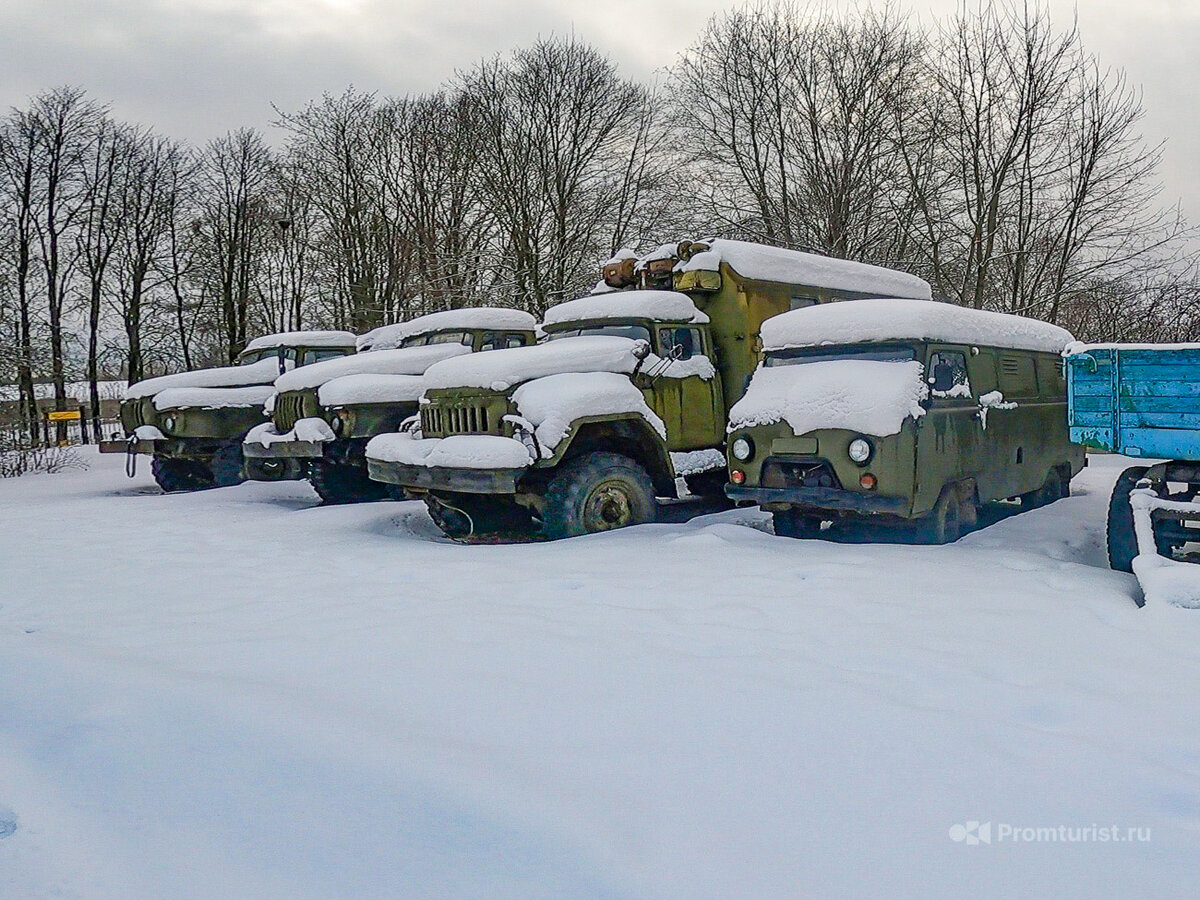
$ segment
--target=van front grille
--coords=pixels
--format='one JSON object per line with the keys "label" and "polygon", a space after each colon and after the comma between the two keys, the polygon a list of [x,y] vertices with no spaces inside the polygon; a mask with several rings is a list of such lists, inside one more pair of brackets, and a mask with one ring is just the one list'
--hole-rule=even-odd
{"label": "van front grille", "polygon": [[283,433],[292,430],[300,419],[305,417],[305,402],[308,391],[292,391],[279,394],[276,399],[272,419],[277,431]]}

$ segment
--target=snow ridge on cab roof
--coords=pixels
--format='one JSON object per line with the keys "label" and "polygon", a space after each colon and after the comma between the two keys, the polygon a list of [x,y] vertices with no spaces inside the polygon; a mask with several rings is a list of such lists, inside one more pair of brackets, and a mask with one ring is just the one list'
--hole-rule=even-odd
{"label": "snow ridge on cab roof", "polygon": [[499,307],[469,307],[432,313],[404,322],[379,327],[358,338],[357,347],[358,351],[394,349],[406,339],[435,331],[451,329],[481,329],[523,331],[532,331],[536,323],[536,318],[526,311]]}
{"label": "snow ridge on cab roof", "polygon": [[550,326],[573,322],[591,320],[643,318],[656,320],[702,324],[709,322],[708,316],[698,309],[687,295],[679,292],[659,290],[629,290],[587,296],[555,305],[546,311],[542,325]]}
{"label": "snow ridge on cab roof", "polygon": [[814,306],[781,314],[763,321],[761,334],[764,350],[775,350],[893,340],[929,340],[1059,353],[1074,340],[1071,334],[1061,327],[1036,319],[963,307],[946,303],[898,298],[849,300]]}
{"label": "snow ridge on cab roof", "polygon": [[316,330],[314,331],[296,331],[265,335],[254,339],[246,345],[245,350],[251,351],[284,347],[354,347],[356,342],[356,335],[349,331],[331,330]]}

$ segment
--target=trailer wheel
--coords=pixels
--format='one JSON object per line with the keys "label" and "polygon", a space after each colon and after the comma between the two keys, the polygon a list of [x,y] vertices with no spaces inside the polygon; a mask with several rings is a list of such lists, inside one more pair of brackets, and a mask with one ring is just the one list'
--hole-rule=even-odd
{"label": "trailer wheel", "polygon": [[786,510],[778,510],[773,512],[774,531],[777,536],[801,539],[811,539],[819,537],[822,523],[821,517],[802,513],[799,509],[790,508]]}
{"label": "trailer wheel", "polygon": [[1138,554],[1138,549],[1132,509],[1130,501],[1130,493],[1147,472],[1147,467],[1135,466],[1125,470],[1118,479],[1114,487],[1109,504],[1106,535],[1108,556],[1111,568],[1117,571],[1132,572],[1132,561]]}
{"label": "trailer wheel", "polygon": [[632,459],[616,453],[597,451],[576,458],[562,465],[547,487],[542,515],[543,530],[547,538],[554,539],[603,531],[654,521],[656,514],[655,496],[651,480],[645,469]]}
{"label": "trailer wheel", "polygon": [[364,466],[316,461],[310,467],[308,479],[314,489],[324,502],[331,504],[362,502],[381,500],[388,497],[387,485],[370,479]]}
{"label": "trailer wheel", "polygon": [[151,472],[156,482],[164,492],[168,493],[196,491],[213,487],[211,471],[204,464],[194,460],[155,456],[151,460]]}

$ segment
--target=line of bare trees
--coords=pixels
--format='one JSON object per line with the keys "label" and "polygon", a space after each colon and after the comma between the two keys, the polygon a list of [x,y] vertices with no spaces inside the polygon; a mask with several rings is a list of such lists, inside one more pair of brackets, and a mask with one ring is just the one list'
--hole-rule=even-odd
{"label": "line of bare trees", "polygon": [[59,405],[72,378],[96,382],[229,361],[256,333],[314,327],[367,328],[437,309],[485,303],[517,305],[537,313],[592,286],[598,263],[619,248],[690,236],[740,237],[904,268],[931,280],[940,299],[1058,321],[1084,338],[1200,339],[1197,276],[1183,255],[1190,233],[1177,211],[1161,203],[1156,173],[1160,150],[1142,140],[1139,93],[1085,51],[1074,28],[1053,28],[1045,10],[1014,1],[983,5],[924,31],[890,7],[847,15],[788,5],[750,7],[717,16],[654,87],[623,78],[610,60],[578,38],[553,38],[480,63],[434,94],[387,98],[350,90],[277,115],[285,140],[273,148],[257,130],[237,130],[198,149],[123,122],[77,87],[49,90],[0,120],[0,383],[16,384],[25,426],[36,436],[35,382],[51,382]]}

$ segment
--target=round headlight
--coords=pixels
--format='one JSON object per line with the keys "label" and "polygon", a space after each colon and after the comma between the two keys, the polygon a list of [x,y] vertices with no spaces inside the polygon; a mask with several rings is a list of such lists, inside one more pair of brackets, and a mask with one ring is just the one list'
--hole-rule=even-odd
{"label": "round headlight", "polygon": [[334,434],[341,435],[344,426],[344,423],[339,413],[330,413],[327,420],[330,427]]}
{"label": "round headlight", "polygon": [[171,433],[175,430],[177,423],[176,417],[173,415],[168,415],[163,420],[163,430],[168,433]]}
{"label": "round headlight", "polygon": [[872,454],[872,448],[870,442],[863,438],[856,438],[850,442],[847,452],[851,460],[859,464],[866,463],[870,458]]}
{"label": "round headlight", "polygon": [[753,456],[754,452],[753,444],[749,438],[745,437],[738,437],[733,442],[731,446],[732,455],[738,460],[743,462],[748,460]]}

